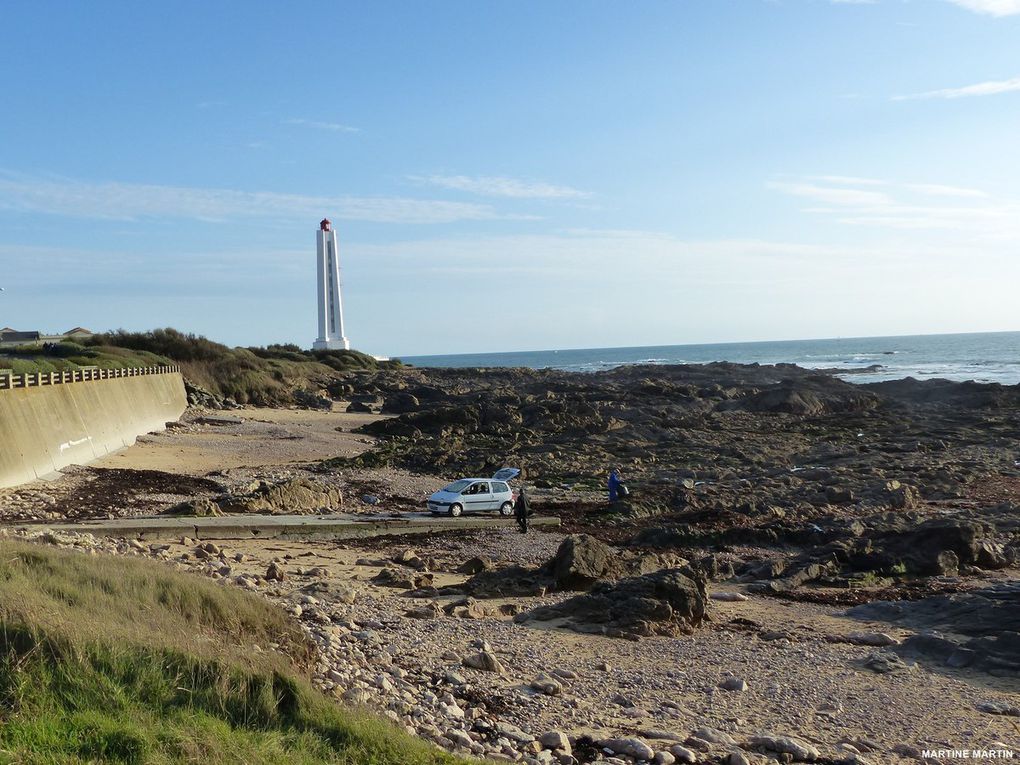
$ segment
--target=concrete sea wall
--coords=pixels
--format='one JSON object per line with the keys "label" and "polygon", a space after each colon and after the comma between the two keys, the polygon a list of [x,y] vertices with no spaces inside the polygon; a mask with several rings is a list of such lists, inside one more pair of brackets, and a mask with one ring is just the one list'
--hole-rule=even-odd
{"label": "concrete sea wall", "polygon": [[178,366],[112,370],[77,370],[73,372],[18,375],[0,375],[0,487],[14,486],[53,473],[70,464],[84,464],[133,444],[137,436],[164,429],[166,422],[177,420],[188,406],[184,386]]}

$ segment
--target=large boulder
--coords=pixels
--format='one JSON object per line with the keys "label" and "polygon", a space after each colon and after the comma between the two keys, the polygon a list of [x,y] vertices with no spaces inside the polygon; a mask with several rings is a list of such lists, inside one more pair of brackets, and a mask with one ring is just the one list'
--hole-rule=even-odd
{"label": "large boulder", "polygon": [[656,635],[674,636],[689,633],[706,619],[708,603],[705,578],[703,572],[687,567],[662,570],[641,576],[628,578],[615,583],[602,582],[595,585],[590,593],[574,597],[552,606],[538,608],[516,617],[518,622],[564,620],[564,626],[582,632],[629,638]]}
{"label": "large boulder", "polygon": [[726,401],[719,405],[719,410],[731,410],[735,409],[753,412],[782,413],[806,416],[814,416],[844,412],[861,412],[876,409],[880,400],[877,396],[856,386],[828,376],[817,375],[796,379],[786,379],[777,384],[733,401]]}
{"label": "large boulder", "polygon": [[587,590],[596,582],[608,579],[616,579],[624,575],[624,568],[616,551],[595,538],[585,534],[566,537],[560,545],[555,556],[544,565],[543,571],[552,581],[553,587],[558,590]]}
{"label": "large boulder", "polygon": [[876,534],[872,539],[875,555],[883,565],[873,568],[890,568],[898,565],[911,572],[926,575],[956,575],[959,565],[978,565],[982,562],[988,567],[1000,567],[1006,564],[1005,558],[996,559],[993,546],[985,546],[990,530],[981,523],[953,518],[931,520],[909,529]]}
{"label": "large boulder", "polygon": [[239,495],[230,495],[216,500],[221,510],[230,513],[302,514],[323,511],[334,511],[342,508],[343,498],[339,489],[314,483],[306,479],[300,478],[273,484],[262,482],[250,493]]}

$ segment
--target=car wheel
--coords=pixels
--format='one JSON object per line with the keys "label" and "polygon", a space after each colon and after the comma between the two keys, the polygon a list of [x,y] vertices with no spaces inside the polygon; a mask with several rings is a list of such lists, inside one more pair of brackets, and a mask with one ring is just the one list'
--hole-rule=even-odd
{"label": "car wheel", "polygon": [[500,514],[503,516],[511,516],[513,513],[513,504],[510,502],[504,502],[500,508]]}
{"label": "car wheel", "polygon": [[460,504],[453,504],[449,507],[448,514],[452,517],[457,517],[461,515],[463,509]]}

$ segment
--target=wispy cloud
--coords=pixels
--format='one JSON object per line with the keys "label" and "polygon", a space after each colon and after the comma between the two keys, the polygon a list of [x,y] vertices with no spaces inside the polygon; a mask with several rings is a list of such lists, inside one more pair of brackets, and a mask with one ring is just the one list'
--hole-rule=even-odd
{"label": "wispy cloud", "polygon": [[540,182],[526,181],[507,177],[495,176],[435,175],[422,176],[413,175],[407,178],[417,184],[429,185],[452,190],[463,191],[484,196],[516,198],[573,199],[590,197],[592,194],[571,187]]}
{"label": "wispy cloud", "polygon": [[386,223],[426,224],[517,217],[501,215],[489,205],[403,197],[313,196],[261,191],[246,191],[112,182],[96,183],[58,177],[39,177],[0,172],[0,209],[87,218],[119,220],[179,218],[213,221],[244,219],[294,220],[310,218],[317,219],[325,214],[338,219]]}
{"label": "wispy cloud", "polygon": [[[899,184],[886,180],[853,176],[833,175],[815,175],[807,177],[807,180],[823,183],[830,187],[855,186],[862,186],[871,188],[882,187],[901,187],[922,194],[936,196],[985,197],[989,196],[986,192],[975,189],[942,184],[933,184],[915,183]],[[778,182],[770,185],[777,188],[783,185]]]}
{"label": "wispy cloud", "polygon": [[360,128],[340,123],[335,122],[315,120],[300,118],[290,118],[283,121],[283,124],[301,126],[322,130],[334,132],[353,133],[361,132]]}
{"label": "wispy cloud", "polygon": [[[984,191],[941,184],[919,183],[899,183],[874,179],[849,178],[841,176],[809,176],[803,181],[779,181],[768,184],[770,188],[822,204],[803,209],[807,213],[827,216],[842,224],[906,230],[956,231],[971,238],[1020,241],[1020,201],[996,198]],[[859,188],[866,183],[867,189]]]}
{"label": "wispy cloud", "polygon": [[1016,91],[1020,91],[1020,76],[1006,80],[988,81],[962,87],[941,89],[912,94],[891,96],[893,101],[912,100],[941,99],[953,99],[970,97],[994,95]]}
{"label": "wispy cloud", "polygon": [[951,2],[966,9],[977,13],[999,17],[1015,15],[1020,14],[1020,0],[948,0]]}
{"label": "wispy cloud", "polygon": [[809,198],[816,201],[843,206],[874,206],[886,204],[892,201],[885,193],[831,185],[823,185],[811,183],[772,182],[769,186],[793,195]]}

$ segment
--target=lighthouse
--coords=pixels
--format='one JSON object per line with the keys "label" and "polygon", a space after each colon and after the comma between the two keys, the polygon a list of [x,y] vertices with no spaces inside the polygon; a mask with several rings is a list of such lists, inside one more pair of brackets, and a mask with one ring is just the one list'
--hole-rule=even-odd
{"label": "lighthouse", "polygon": [[336,234],[328,219],[322,219],[317,234],[317,292],[318,314],[318,336],[313,345],[313,349],[350,350],[350,343],[344,331],[339,263],[339,253]]}

